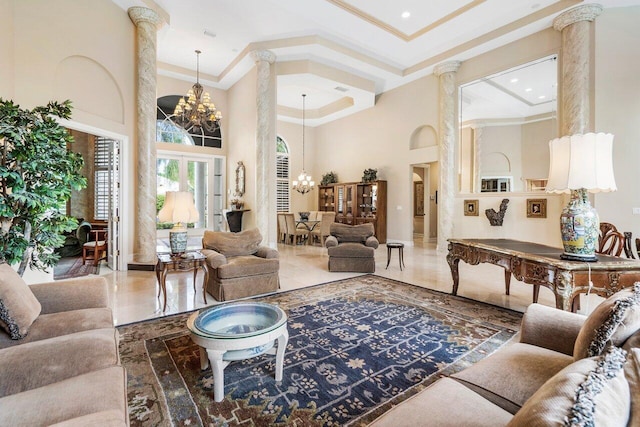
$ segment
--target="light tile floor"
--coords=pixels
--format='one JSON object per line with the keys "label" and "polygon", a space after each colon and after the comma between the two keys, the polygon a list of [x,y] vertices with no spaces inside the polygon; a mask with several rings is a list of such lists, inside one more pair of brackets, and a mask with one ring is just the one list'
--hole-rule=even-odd
{"label": "light tile floor", "polygon": [[[172,272],[167,275],[167,309],[163,314],[161,298],[157,298],[158,288],[155,273],[140,271],[111,271],[103,266],[100,273],[108,280],[116,324],[120,325],[192,310],[217,303],[211,296],[207,296],[208,305],[204,303],[202,291],[203,273],[198,274],[196,291],[194,291],[192,272]],[[393,249],[390,266],[385,270],[387,259],[386,245],[382,244],[376,251],[376,274],[385,277],[444,292],[451,293],[452,281],[450,270],[445,258],[446,253],[438,253],[433,244],[426,244],[416,241],[414,246],[404,246],[405,269],[400,271],[398,259],[398,249]],[[532,286],[512,279],[510,296],[504,295],[504,276],[502,267],[486,264],[472,266],[460,261],[459,267],[460,277],[459,295],[464,297],[523,312],[532,301]],[[296,246],[279,244],[280,257],[280,272],[281,292],[356,276],[356,273],[330,273],[327,268],[328,258],[326,249],[319,246]],[[555,307],[552,291],[541,287],[539,303]],[[582,303],[583,311],[588,312],[600,301],[599,297],[592,297]]]}

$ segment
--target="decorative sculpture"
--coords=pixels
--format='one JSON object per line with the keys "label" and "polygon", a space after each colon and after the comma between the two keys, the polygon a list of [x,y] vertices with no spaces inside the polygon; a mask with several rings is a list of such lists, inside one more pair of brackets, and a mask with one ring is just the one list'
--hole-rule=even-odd
{"label": "decorative sculpture", "polygon": [[509,199],[503,199],[500,205],[499,211],[497,212],[492,208],[485,210],[485,214],[489,220],[491,226],[502,226],[505,213],[506,213],[508,202],[509,204]]}

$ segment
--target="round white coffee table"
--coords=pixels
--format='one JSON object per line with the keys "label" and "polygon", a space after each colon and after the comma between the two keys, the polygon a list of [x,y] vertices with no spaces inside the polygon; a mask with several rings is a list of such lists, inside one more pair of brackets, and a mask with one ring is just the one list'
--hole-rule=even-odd
{"label": "round white coffee table", "polygon": [[[224,368],[232,361],[251,358],[267,353],[276,355],[275,381],[282,381],[283,372],[284,354],[288,340],[287,319],[286,313],[276,305],[256,302],[237,302],[214,307],[193,314],[188,318],[187,323],[193,341],[200,346],[201,369],[206,369],[211,365],[214,382],[214,401],[221,402],[224,396]],[[273,348],[277,340],[277,349]]]}

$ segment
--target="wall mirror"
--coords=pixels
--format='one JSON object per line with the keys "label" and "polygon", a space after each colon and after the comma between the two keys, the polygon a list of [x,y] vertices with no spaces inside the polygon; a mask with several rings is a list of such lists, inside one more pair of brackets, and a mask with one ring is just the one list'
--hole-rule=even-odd
{"label": "wall mirror", "polygon": [[557,56],[553,55],[459,86],[460,133],[459,137],[458,178],[459,190],[463,193],[544,191],[549,167],[549,141],[558,136],[557,109]]}
{"label": "wall mirror", "polygon": [[238,161],[236,169],[236,182],[235,195],[238,197],[242,197],[245,192],[245,167],[242,161]]}

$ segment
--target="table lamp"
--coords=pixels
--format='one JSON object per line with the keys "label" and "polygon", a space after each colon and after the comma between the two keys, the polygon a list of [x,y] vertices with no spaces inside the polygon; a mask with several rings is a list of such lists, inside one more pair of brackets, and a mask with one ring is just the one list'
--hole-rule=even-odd
{"label": "table lamp", "polygon": [[167,222],[175,224],[169,233],[171,253],[175,255],[183,254],[186,250],[187,246],[187,224],[191,222],[197,222],[199,219],[199,214],[195,207],[193,195],[189,192],[166,191],[165,202],[158,214],[158,220],[161,222]]}
{"label": "table lamp", "polygon": [[587,193],[616,191],[616,187],[613,170],[612,151],[613,135],[602,133],[588,133],[566,136],[550,141],[550,167],[546,191],[552,193],[571,193],[571,198],[567,206],[563,209],[560,220],[561,232],[564,249],[561,259],[592,262],[597,260],[595,252],[599,234],[599,220],[596,210],[591,206]]}

